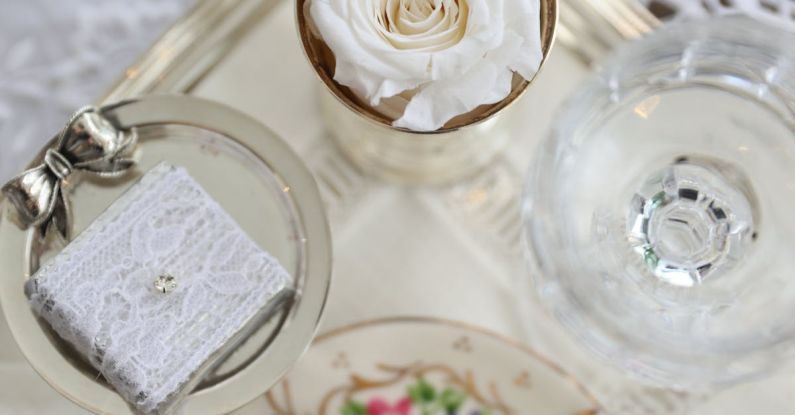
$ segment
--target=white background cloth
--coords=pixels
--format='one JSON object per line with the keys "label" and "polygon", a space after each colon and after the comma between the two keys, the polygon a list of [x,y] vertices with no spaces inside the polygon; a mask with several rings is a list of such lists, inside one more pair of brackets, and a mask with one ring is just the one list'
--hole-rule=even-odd
{"label": "white background cloth", "polygon": [[60,129],[71,114],[103,93],[110,84],[120,78],[126,68],[179,16],[196,0],[3,0],[0,6],[0,182],[4,182],[26,164],[37,150]]}
{"label": "white background cloth", "polygon": [[[28,163],[38,149],[58,131],[73,112],[104,92],[111,83],[122,76],[124,70],[179,16],[196,0],[2,0],[0,7],[0,184],[4,182]],[[82,414],[86,413],[51,389],[33,370],[18,350],[2,317],[0,321],[0,414]]]}

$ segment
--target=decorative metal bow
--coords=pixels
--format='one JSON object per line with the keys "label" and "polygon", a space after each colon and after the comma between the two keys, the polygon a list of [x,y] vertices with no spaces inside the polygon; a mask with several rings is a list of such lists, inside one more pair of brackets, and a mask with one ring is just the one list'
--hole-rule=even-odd
{"label": "decorative metal bow", "polygon": [[130,156],[137,141],[137,132],[133,129],[124,131],[115,127],[113,123],[104,116],[101,110],[94,107],[86,107],[77,112],[60,132],[52,147],[44,151],[41,165],[26,171],[15,177],[2,187],[2,193],[11,201],[18,211],[19,217],[25,227],[35,226],[43,238],[52,226],[65,240],[69,240],[71,216],[65,187],[71,174],[78,170],[102,176],[118,177],[136,163]]}

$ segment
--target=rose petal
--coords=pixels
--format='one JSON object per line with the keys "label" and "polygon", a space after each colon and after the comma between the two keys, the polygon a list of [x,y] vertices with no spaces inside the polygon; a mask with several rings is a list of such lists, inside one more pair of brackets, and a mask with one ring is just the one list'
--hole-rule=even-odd
{"label": "rose petal", "polygon": [[506,27],[525,40],[510,66],[511,69],[517,72],[527,80],[532,80],[539,68],[543,57],[541,43],[540,20],[540,5],[538,0],[524,0],[520,1],[507,2],[505,11],[506,15]]}
{"label": "rose petal", "polygon": [[[437,6],[425,16],[414,14],[403,5],[396,7],[392,4],[400,0],[386,0],[386,10],[384,14],[388,19],[379,28],[379,33],[398,49],[406,50],[431,52],[446,49],[458,43],[465,33],[469,10],[466,2],[462,2],[461,9],[454,0],[436,0]],[[422,2],[426,7],[430,3]]]}
{"label": "rose petal", "polygon": [[350,87],[353,92],[376,109],[389,116],[403,114],[392,125],[417,130],[433,130],[441,127],[452,118],[482,105],[497,102],[509,95],[513,70],[529,80],[535,75],[542,59],[540,40],[540,0],[311,0],[310,13],[317,30],[336,56],[335,81]]}
{"label": "rose petal", "polygon": [[402,117],[393,122],[393,126],[420,131],[433,131],[442,127],[451,119],[458,115],[471,111],[480,105],[496,103],[507,97],[511,90],[512,73],[507,64],[521,47],[523,39],[512,33],[506,35],[505,42],[497,49],[489,53],[489,59],[484,59],[470,71],[458,78],[436,81],[423,86],[421,90],[412,98],[406,107]]}
{"label": "rose petal", "polygon": [[311,16],[322,37],[337,58],[334,80],[350,87],[366,96],[372,105],[376,105],[383,96],[392,96],[402,91],[415,88],[424,81],[423,77],[429,58],[426,54],[406,54],[399,60],[394,54],[395,49],[388,44],[370,28],[368,22],[362,22],[364,11],[347,7],[348,0],[313,0],[310,9]]}
{"label": "rose petal", "polygon": [[503,40],[504,31],[502,17],[502,0],[470,0],[468,4],[470,16],[467,22],[467,33],[464,39],[453,47],[436,53],[431,58],[430,69],[430,80],[446,79],[466,73],[479,63],[489,51],[499,46]]}

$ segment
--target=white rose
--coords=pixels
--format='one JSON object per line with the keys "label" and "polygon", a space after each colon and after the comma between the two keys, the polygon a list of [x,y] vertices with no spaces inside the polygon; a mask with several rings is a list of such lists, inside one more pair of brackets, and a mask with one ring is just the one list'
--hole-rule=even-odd
{"label": "white rose", "polygon": [[540,39],[540,13],[539,0],[311,0],[310,15],[319,33],[336,57],[335,81],[350,88],[372,106],[377,107],[387,98],[404,101],[405,107],[396,113],[394,126],[420,131],[430,131],[438,129],[455,116],[471,111],[480,105],[499,102],[510,94],[514,71],[529,81],[535,75],[542,59]]}

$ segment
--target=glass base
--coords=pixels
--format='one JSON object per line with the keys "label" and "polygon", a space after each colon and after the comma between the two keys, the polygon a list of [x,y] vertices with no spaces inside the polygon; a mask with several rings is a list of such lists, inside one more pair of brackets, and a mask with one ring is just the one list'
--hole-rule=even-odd
{"label": "glass base", "polygon": [[687,287],[702,283],[705,279],[729,270],[742,258],[758,235],[754,230],[755,198],[741,170],[727,163],[700,158],[681,156],[671,165],[649,177],[631,200],[627,219],[626,236],[632,249],[655,277],[674,285]]}
{"label": "glass base", "polygon": [[791,212],[795,202],[795,105],[793,36],[743,18],[724,18],[692,24],[671,25],[619,51],[571,100],[558,117],[529,177],[525,207],[525,236],[537,291],[559,320],[585,345],[644,380],[674,388],[690,390],[739,382],[781,367],[784,360],[795,356],[795,282],[791,271],[795,266],[795,224]]}

